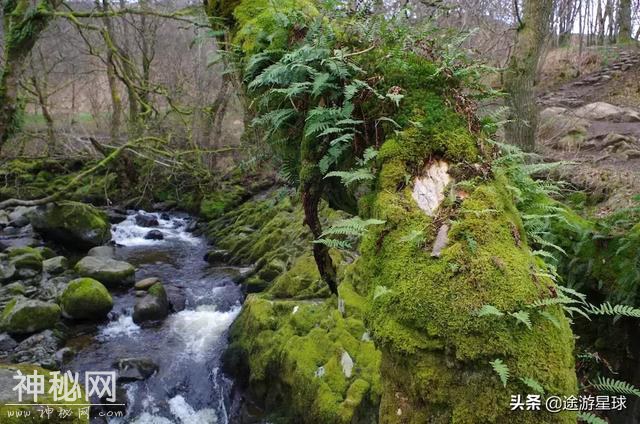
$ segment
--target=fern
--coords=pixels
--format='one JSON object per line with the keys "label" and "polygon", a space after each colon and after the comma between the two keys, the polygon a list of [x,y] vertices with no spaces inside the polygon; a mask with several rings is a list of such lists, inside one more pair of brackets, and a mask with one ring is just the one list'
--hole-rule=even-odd
{"label": "fern", "polygon": [[481,317],[492,315],[493,316],[497,316],[499,317],[504,316],[504,313],[499,310],[494,306],[493,305],[485,304],[487,305],[483,305],[476,313],[476,316]]}
{"label": "fern", "polygon": [[355,170],[349,171],[333,171],[328,173],[324,178],[336,177],[340,178],[343,185],[348,187],[354,183],[363,181],[368,180],[373,180],[375,177],[372,172],[368,169],[364,168],[360,168]]}
{"label": "fern", "polygon": [[619,317],[625,317],[640,318],[640,309],[638,309],[628,305],[618,305],[612,306],[608,301],[598,307],[594,305],[590,305],[589,312],[594,315],[603,315]]}
{"label": "fern", "polygon": [[330,248],[340,249],[344,250],[348,250],[352,248],[352,244],[345,240],[340,240],[329,238],[319,238],[321,239],[314,240],[313,243],[322,244]]}
{"label": "fern", "polygon": [[515,318],[519,322],[525,325],[528,329],[532,329],[532,324],[530,319],[530,315],[528,312],[524,311],[519,311],[508,314],[511,316]]}
{"label": "fern", "polygon": [[499,377],[504,387],[506,387],[508,381],[510,377],[510,372],[508,367],[502,360],[498,358],[490,362],[493,369]]}
{"label": "fern", "polygon": [[631,384],[626,382],[609,378],[598,377],[598,379],[595,383],[591,383],[592,386],[599,391],[617,394],[632,395],[640,397],[640,390]]}
{"label": "fern", "polygon": [[344,236],[357,238],[361,236],[367,231],[367,227],[374,225],[383,225],[386,221],[372,219],[362,220],[360,217],[356,216],[352,218],[341,220],[337,222],[322,233],[320,238],[313,242],[325,245],[332,248],[343,249],[352,249],[352,243],[346,240],[336,239],[335,236]]}
{"label": "fern", "polygon": [[539,382],[532,378],[528,377],[522,377],[521,376],[520,381],[530,388],[535,392],[539,394],[544,394],[545,392],[544,388],[542,386]]}

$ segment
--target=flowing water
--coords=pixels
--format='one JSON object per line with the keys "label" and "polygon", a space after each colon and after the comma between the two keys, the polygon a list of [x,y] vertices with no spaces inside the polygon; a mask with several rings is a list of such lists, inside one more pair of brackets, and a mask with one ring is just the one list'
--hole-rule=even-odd
{"label": "flowing water", "polygon": [[101,371],[113,370],[113,363],[122,358],[148,358],[159,366],[159,371],[146,380],[126,384],[127,415],[124,419],[112,418],[110,423],[161,424],[203,424],[228,422],[229,397],[231,382],[220,371],[221,354],[226,346],[226,332],[241,309],[242,293],[235,281],[242,270],[231,268],[211,268],[203,259],[208,247],[205,239],[193,235],[186,230],[191,219],[188,215],[171,214],[155,214],[160,224],[156,229],[162,231],[165,239],[157,241],[147,240],[143,237],[150,229],[137,226],[133,214],[112,229],[113,239],[117,243],[116,258],[133,264],[136,268],[136,280],[148,277],[158,277],[163,283],[172,300],[183,297],[185,309],[171,314],[159,325],[149,327],[136,325],[131,318],[136,298],[134,289],[113,293],[114,307],[108,323],[87,331],[75,340],[76,345],[83,346],[66,368],[74,372]]}

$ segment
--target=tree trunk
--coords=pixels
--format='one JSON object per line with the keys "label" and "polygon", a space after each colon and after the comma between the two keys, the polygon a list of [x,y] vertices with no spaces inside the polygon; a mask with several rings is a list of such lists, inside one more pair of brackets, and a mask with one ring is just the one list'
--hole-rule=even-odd
{"label": "tree trunk", "polygon": [[[116,66],[113,49],[107,48],[106,54],[107,78],[110,91],[112,113],[110,120],[110,135],[112,142],[116,141],[120,135],[120,131],[122,112],[122,100],[119,88],[117,83]],[[114,42],[115,32],[113,27],[113,23],[110,17],[104,16],[102,19],[107,34],[111,42]],[[102,4],[97,1],[97,6],[105,13],[110,10],[110,5],[108,0],[102,0]]]}
{"label": "tree trunk", "polygon": [[19,113],[18,88],[25,61],[36,42],[48,24],[51,18],[50,12],[54,10],[61,4],[61,0],[41,0],[34,4],[27,0],[18,0],[13,3],[7,2],[3,3],[4,10],[3,19],[4,61],[0,77],[0,150],[19,125]]}
{"label": "tree trunk", "polygon": [[618,42],[623,43],[627,43],[632,41],[632,34],[631,11],[631,0],[620,0],[618,14],[618,25],[619,29],[618,38]]}
{"label": "tree trunk", "polygon": [[505,74],[504,87],[508,94],[507,103],[511,110],[510,121],[506,126],[505,133],[507,142],[518,146],[525,151],[533,151],[535,147],[535,137],[537,126],[537,109],[534,90],[538,66],[548,32],[550,18],[554,0],[527,0],[524,4],[524,12],[523,21],[518,29],[514,48]]}

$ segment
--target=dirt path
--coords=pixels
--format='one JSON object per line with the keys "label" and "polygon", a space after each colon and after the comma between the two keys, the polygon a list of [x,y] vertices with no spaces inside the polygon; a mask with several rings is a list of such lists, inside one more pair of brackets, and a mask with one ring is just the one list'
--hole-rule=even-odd
{"label": "dirt path", "polygon": [[633,197],[640,194],[640,49],[621,51],[617,60],[597,71],[560,86],[554,90],[543,93],[537,98],[541,109],[540,130],[538,137],[538,149],[545,159],[551,161],[569,161],[575,164],[561,167],[558,175],[580,189],[584,189],[591,193],[591,201],[596,204],[594,212],[599,215],[605,215],[618,208],[634,205]]}

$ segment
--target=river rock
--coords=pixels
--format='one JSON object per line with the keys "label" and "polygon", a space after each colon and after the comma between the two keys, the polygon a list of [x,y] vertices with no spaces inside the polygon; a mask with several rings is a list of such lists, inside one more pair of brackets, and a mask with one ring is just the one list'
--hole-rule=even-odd
{"label": "river rock", "polygon": [[89,256],[114,259],[115,257],[115,246],[107,245],[103,246],[99,246],[91,248],[87,254]]}
{"label": "river rock", "polygon": [[45,237],[60,243],[71,249],[78,250],[87,249],[107,243],[111,238],[110,224],[105,213],[92,206],[78,202],[64,201],[65,202],[52,203],[36,208],[29,215],[33,228]]}
{"label": "river rock", "polygon": [[61,297],[62,314],[68,318],[87,320],[100,320],[106,317],[113,307],[113,300],[106,287],[99,282],[91,278],[80,278],[70,282]]}
{"label": "river rock", "polygon": [[164,234],[159,230],[150,230],[144,237],[144,239],[151,240],[163,240],[164,238]]}
{"label": "river rock", "polygon": [[36,208],[33,207],[17,206],[13,211],[9,213],[9,222],[11,226],[18,227],[23,227],[29,224],[29,219],[28,214]]}
{"label": "river rock", "polygon": [[43,270],[49,274],[54,275],[60,274],[67,270],[69,266],[68,259],[63,256],[58,256],[50,259],[46,259],[42,264],[43,266]]}
{"label": "river rock", "polygon": [[109,288],[126,287],[133,285],[135,274],[135,268],[129,263],[108,258],[88,256],[80,260],[75,266],[75,270],[80,276],[92,278],[100,282]]}
{"label": "river rock", "polygon": [[136,225],[144,227],[155,227],[159,226],[159,222],[157,218],[153,215],[141,213],[138,213],[135,217],[135,219]]}
{"label": "river rock", "polygon": [[55,357],[56,353],[62,346],[62,341],[52,330],[46,330],[40,333],[35,334],[22,341],[14,350],[14,352],[10,357],[11,361],[15,363],[25,363],[38,364],[43,367],[49,369],[59,369],[58,364]]}
{"label": "river rock", "polygon": [[2,333],[1,335],[0,333],[0,354],[3,352],[10,352],[14,350],[14,349],[18,344],[10,335],[6,333]]}
{"label": "river rock", "polygon": [[56,352],[54,356],[56,362],[59,368],[66,364],[70,362],[75,356],[76,352],[72,349],[68,347],[64,347]]}
{"label": "river rock", "polygon": [[9,264],[14,266],[16,268],[19,278],[29,278],[33,277],[41,272],[43,268],[43,257],[39,251],[30,247],[23,247],[21,248],[10,248],[5,251],[9,257]]}
{"label": "river rock", "polygon": [[164,288],[161,283],[156,283],[148,289],[148,292],[146,296],[137,299],[134,307],[133,320],[137,324],[148,321],[155,321],[165,319],[169,312],[169,302]]}
{"label": "river rock", "polygon": [[28,334],[51,328],[59,321],[61,311],[59,305],[38,300],[29,299],[19,296],[9,302],[2,313],[2,318],[0,322],[0,327],[10,334]]}
{"label": "river rock", "polygon": [[12,247],[31,247],[38,246],[41,242],[36,234],[35,234],[31,225],[27,225],[20,228],[10,226],[5,228],[0,234],[0,250],[6,249]]}
{"label": "river rock", "polygon": [[16,273],[16,269],[14,265],[9,263],[0,263],[0,284],[5,284],[12,281],[17,278]]}
{"label": "river rock", "polygon": [[128,382],[145,380],[158,371],[159,367],[150,358],[125,358],[117,361],[114,365],[118,371],[118,382]]}
{"label": "river rock", "polygon": [[231,259],[231,255],[229,251],[220,249],[213,249],[206,253],[204,259],[209,263],[215,265],[228,263]]}
{"label": "river rock", "polygon": [[154,277],[149,277],[151,278],[146,278],[137,282],[136,282],[134,286],[136,290],[147,290],[157,283],[161,282],[158,278]]}
{"label": "river rock", "polygon": [[112,209],[110,208],[105,210],[108,219],[111,224],[117,224],[123,222],[127,217],[126,211],[124,211],[117,209]]}
{"label": "river rock", "polygon": [[4,210],[0,210],[0,227],[5,227],[9,225],[10,221],[9,214],[8,212]]}

